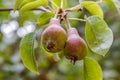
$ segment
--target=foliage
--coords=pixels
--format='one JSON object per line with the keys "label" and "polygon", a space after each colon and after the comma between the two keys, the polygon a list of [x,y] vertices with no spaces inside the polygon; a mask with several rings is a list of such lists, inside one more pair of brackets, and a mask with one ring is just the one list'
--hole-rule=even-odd
{"label": "foliage", "polygon": [[30,33],[24,37],[21,41],[20,48],[21,57],[25,66],[32,71],[37,74],[39,74],[37,67],[37,65],[35,61],[34,52],[33,48],[34,50],[34,43],[35,39],[34,41],[35,37],[34,39],[35,35],[34,33]]}
{"label": "foliage", "polygon": [[88,17],[86,25],[86,32],[85,30],[86,34],[86,38],[89,48],[90,46],[91,51],[92,51],[100,55],[105,56],[105,55],[108,51],[111,45],[112,45],[113,39],[113,34],[111,30],[112,29],[109,29],[105,21],[102,19],[96,16],[90,16],[92,17]]}
{"label": "foliage", "polygon": [[[108,53],[109,49],[111,51],[105,58],[106,59],[108,59],[112,56],[108,56],[109,55],[114,55],[112,53],[117,49],[115,48],[110,48],[112,44],[113,40],[113,34],[111,30],[112,29],[115,34],[119,33],[119,30],[115,27],[117,26],[111,27],[111,26],[115,25],[119,25],[119,21],[115,23],[114,23],[113,19],[115,19],[117,14],[117,16],[119,16],[115,11],[113,12],[109,10],[118,10],[114,1],[110,0],[103,0],[103,2],[96,1],[92,0],[93,1],[82,0],[82,2],[78,4],[79,1],[55,0],[52,1],[48,0],[34,0],[26,0],[20,1],[22,0],[16,0],[14,7],[14,11],[18,11],[16,10],[19,9],[20,16],[13,19],[15,19],[23,22],[18,25],[24,26],[19,28],[24,29],[26,29],[26,32],[28,29],[28,32],[23,35],[23,39],[19,43],[20,37],[17,32],[16,36],[17,38],[15,42],[6,45],[5,52],[2,49],[2,47],[0,47],[0,58],[5,57],[8,55],[8,59],[4,59],[8,62],[9,66],[14,64],[21,63],[20,60],[22,59],[23,64],[31,71],[38,74],[37,67],[41,75],[37,78],[34,78],[36,75],[28,71],[26,72],[25,70],[25,74],[29,73],[31,73],[25,76],[29,76],[29,78],[26,77],[25,79],[33,78],[36,79],[41,78],[41,80],[44,80],[45,77],[47,79],[45,80],[73,80],[76,76],[76,80],[103,80],[102,79],[103,76],[105,80],[107,80],[102,73],[100,66],[97,62],[96,60],[100,60],[103,68],[104,68],[105,62],[103,58],[101,59],[100,59],[101,55],[104,56]],[[62,12],[58,12],[62,15],[57,14],[58,19],[62,22],[61,24],[67,32],[68,29],[65,16],[63,12],[64,12],[65,10],[66,11],[68,15],[67,15],[70,20],[72,26],[75,25],[75,26],[81,34],[82,37],[86,40],[88,48],[88,54],[84,60],[77,61],[75,65],[69,64],[68,60],[64,57],[64,52],[60,53],[60,55],[55,55],[59,53],[60,52],[53,54],[55,53],[49,53],[44,50],[40,44],[40,38],[45,26],[49,23],[51,18],[55,16],[56,14],[55,10],[57,11],[60,6],[62,6],[63,13]],[[13,53],[17,52],[15,51],[10,51],[13,50],[20,50],[21,57],[19,61],[15,63],[10,61],[10,56],[14,55]],[[30,28],[27,29],[24,25],[25,25],[26,21],[30,21],[29,20],[34,24],[36,29],[34,31],[30,32],[29,33]],[[1,24],[1,29],[0,38],[1,44],[5,45],[4,42],[5,34],[2,30],[2,28],[3,24]],[[2,71],[6,69],[2,68],[1,69],[0,75],[0,80],[4,80],[5,74],[4,76]],[[39,11],[34,11],[32,10],[36,9],[40,10],[43,9],[43,12]],[[84,79],[83,79],[83,75],[82,70],[84,70],[85,75]],[[76,20],[73,22],[77,22],[76,24],[72,24],[72,20]],[[18,48],[11,48],[14,44]],[[117,46],[114,44],[118,44],[114,41],[113,46]],[[15,43],[20,44],[20,49],[19,49],[17,44]],[[2,18],[0,21],[2,23],[4,23]],[[24,30],[23,33],[21,31],[20,35],[24,33]],[[0,11],[0,18],[2,17]],[[9,23],[5,23],[6,25],[11,23],[7,22]],[[67,5],[66,2],[71,4]],[[70,8],[69,5],[73,5]],[[85,28],[85,31],[81,30]],[[119,60],[119,58],[118,58],[114,60]],[[30,74],[34,75],[30,77]],[[116,37],[118,35],[115,35],[115,39]],[[51,75],[53,77],[50,79]],[[5,80],[8,80],[7,77]],[[24,16],[28,16],[27,18]],[[3,56],[3,52],[5,55]],[[6,77],[7,75],[5,71]],[[81,78],[79,77],[81,74]],[[94,75],[94,79],[93,79],[93,75]],[[44,78],[42,77],[40,76],[44,76]],[[118,77],[116,80],[119,79]],[[32,33],[35,32],[35,34]],[[115,53],[118,54],[118,52]],[[119,69],[118,66],[117,69]],[[13,73],[15,73],[14,70]],[[32,22],[35,21],[37,22]],[[116,64],[117,66],[117,61]],[[56,72],[59,71],[61,72]],[[63,76],[65,77],[60,77]]]}
{"label": "foliage", "polygon": [[[98,55],[102,55],[104,56],[108,51],[112,43],[113,39],[113,35],[111,30],[107,26],[107,25],[103,19],[100,18],[103,18],[103,14],[102,10],[99,5],[96,4],[96,2],[88,1],[85,2],[83,2],[80,4],[78,5],[81,5],[87,9],[92,15],[98,15],[96,16],[92,16],[87,18],[89,19],[86,19],[86,40],[90,49],[95,53],[100,54]],[[20,52],[22,56],[21,57],[23,61],[23,62],[28,69],[36,73],[37,72],[36,67],[35,60],[31,57],[33,56],[34,58],[33,49],[35,47],[30,47],[35,45],[30,45],[33,44],[34,40],[32,39],[35,37],[26,38],[30,36],[29,35],[27,36],[25,36],[21,42]],[[99,68],[97,66],[100,66],[95,64],[94,63],[90,65],[95,66],[96,66],[96,69],[98,69],[94,72],[92,72],[94,68],[92,68],[89,66],[88,66],[92,61],[88,59],[89,60],[85,60],[85,75],[88,75],[90,76],[85,76],[85,80],[89,80],[89,79],[91,80],[93,75],[91,75],[89,74],[93,74],[91,73],[95,74],[97,70],[98,72],[97,72],[99,75],[95,77],[95,80],[102,80],[102,77],[100,72],[101,72]],[[20,16],[23,12],[27,12],[25,11],[36,8],[39,6],[44,6],[48,5],[46,0],[46,3],[45,1],[37,0],[38,1],[33,1],[26,4],[22,7],[20,9]],[[59,1],[54,1],[53,0],[52,5],[53,9],[56,9],[53,7],[54,3],[56,6],[60,6],[61,8],[61,9],[57,8],[59,9],[56,8],[58,12],[56,12],[55,16],[56,18],[56,14],[58,16],[59,14],[63,14],[61,15],[60,15],[60,19],[62,20],[61,18],[65,18],[63,17],[68,15],[65,15],[63,10],[62,9],[62,8],[58,2]],[[43,20],[47,17],[42,15],[41,20],[39,19],[38,23],[46,22],[47,24],[47,22]],[[80,10],[78,9],[82,7],[80,6],[78,7],[72,8],[73,12],[75,10]],[[61,2],[61,5],[63,4],[62,0],[59,3]],[[68,26],[69,25],[71,24],[67,22]],[[89,67],[91,68],[89,71]],[[18,2],[17,0],[16,3]],[[48,15],[50,14],[49,12]],[[31,40],[33,41],[28,41]],[[42,2],[39,2],[40,1]],[[28,56],[29,55],[31,56]]]}

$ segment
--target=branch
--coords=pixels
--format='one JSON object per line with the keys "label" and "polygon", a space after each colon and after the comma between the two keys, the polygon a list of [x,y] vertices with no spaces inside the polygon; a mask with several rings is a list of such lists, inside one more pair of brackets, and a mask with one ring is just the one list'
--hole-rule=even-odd
{"label": "branch", "polygon": [[[45,12],[49,12],[51,11],[47,8],[43,7],[38,7],[40,8],[30,9],[33,10],[39,10]],[[13,8],[0,8],[0,11],[8,11],[15,10]],[[17,10],[19,10],[18,8]]]}
{"label": "branch", "polygon": [[87,21],[83,19],[73,18],[68,18],[71,20],[76,20],[85,22]]}

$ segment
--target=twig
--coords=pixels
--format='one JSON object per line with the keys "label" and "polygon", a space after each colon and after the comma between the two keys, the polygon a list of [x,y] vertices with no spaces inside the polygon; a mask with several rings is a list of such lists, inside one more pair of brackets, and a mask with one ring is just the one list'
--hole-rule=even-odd
{"label": "twig", "polygon": [[[40,7],[41,8],[30,9],[33,10],[38,10],[46,12],[49,12],[50,10],[46,8]],[[15,10],[13,8],[0,8],[0,11],[8,11]],[[19,9],[18,8],[18,10],[19,10]]]}
{"label": "twig", "polygon": [[41,10],[47,12],[52,12],[50,10],[42,6],[38,8]]}
{"label": "twig", "polygon": [[73,18],[69,18],[69,20],[76,20],[85,22],[87,21],[83,19]]}

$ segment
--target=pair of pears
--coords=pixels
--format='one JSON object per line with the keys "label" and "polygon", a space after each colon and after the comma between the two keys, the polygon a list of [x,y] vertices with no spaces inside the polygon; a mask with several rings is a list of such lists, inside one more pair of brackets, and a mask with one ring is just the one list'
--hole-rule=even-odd
{"label": "pair of pears", "polygon": [[55,18],[51,18],[50,22],[48,27],[43,31],[41,39],[42,45],[43,47],[46,51],[54,53],[59,52],[63,50],[64,50],[64,54],[66,57],[67,58],[73,60],[75,62],[76,60],[80,60],[84,58],[86,56],[87,52],[87,46],[84,40],[80,37],[76,28],[69,28],[67,32],[66,34],[66,32],[60,25],[60,24],[59,20]]}

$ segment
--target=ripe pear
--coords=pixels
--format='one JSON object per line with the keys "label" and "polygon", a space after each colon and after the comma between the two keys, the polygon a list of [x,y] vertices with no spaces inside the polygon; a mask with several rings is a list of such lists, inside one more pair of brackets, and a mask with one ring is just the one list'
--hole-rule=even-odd
{"label": "ripe pear", "polygon": [[64,51],[65,56],[69,59],[72,60],[70,61],[75,63],[76,60],[81,60],[86,56],[87,52],[87,46],[85,41],[80,37],[76,28],[70,28],[68,31],[68,37]]}
{"label": "ripe pear", "polygon": [[60,21],[59,20],[55,18],[51,18],[49,25],[43,32],[42,34],[41,41],[43,46],[46,51],[54,53],[58,52],[64,49],[65,44],[67,39],[67,35],[65,31],[60,25]]}

